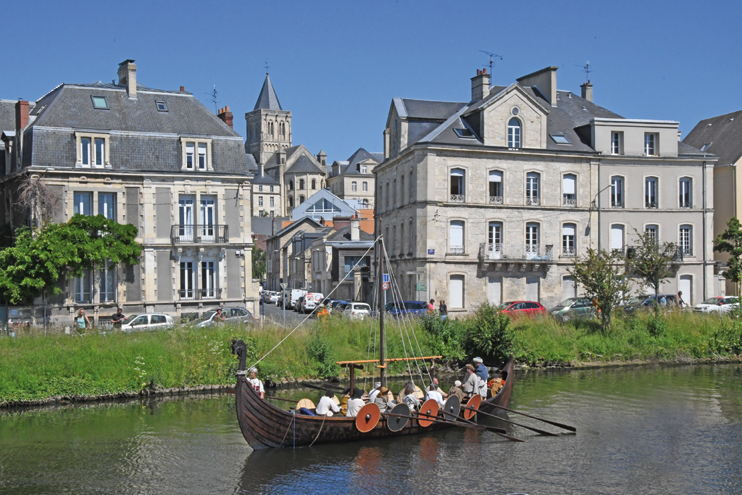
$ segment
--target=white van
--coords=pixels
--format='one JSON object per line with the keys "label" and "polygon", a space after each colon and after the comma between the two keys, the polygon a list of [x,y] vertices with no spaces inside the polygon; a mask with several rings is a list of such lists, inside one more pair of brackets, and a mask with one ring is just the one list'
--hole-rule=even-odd
{"label": "white van", "polygon": [[312,292],[308,292],[305,297],[302,304],[303,304],[302,311],[305,313],[310,313],[317,309],[320,304],[324,298],[323,294],[319,293]]}
{"label": "white van", "polygon": [[286,295],[290,297],[289,298],[287,308],[291,309],[295,308],[299,298],[303,296],[306,296],[307,292],[306,290],[296,289],[292,289],[289,294]]}

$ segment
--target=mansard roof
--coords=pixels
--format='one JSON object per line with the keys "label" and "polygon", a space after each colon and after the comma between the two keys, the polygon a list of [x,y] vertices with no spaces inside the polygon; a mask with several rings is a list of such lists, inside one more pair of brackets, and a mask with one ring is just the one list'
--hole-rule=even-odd
{"label": "mansard roof", "polygon": [[268,74],[266,72],[266,77],[259,96],[253,110],[263,109],[278,110],[283,110],[278,99]]}
{"label": "mansard roof", "polygon": [[729,165],[736,164],[742,157],[742,110],[714,117],[700,121],[681,143],[689,147],[694,147],[696,153],[706,152],[715,154],[719,157],[717,165]]}

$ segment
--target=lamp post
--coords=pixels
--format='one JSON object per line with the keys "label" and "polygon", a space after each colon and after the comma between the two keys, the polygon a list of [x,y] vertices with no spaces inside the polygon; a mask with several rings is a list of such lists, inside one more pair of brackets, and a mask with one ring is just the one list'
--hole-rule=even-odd
{"label": "lamp post", "polygon": [[[610,184],[599,191],[595,195],[591,202],[590,209],[591,213],[596,203],[596,199],[598,200],[597,204],[598,216],[598,251],[601,251],[602,247],[601,236],[601,204],[599,196],[602,192],[613,186]],[[588,229],[590,229],[591,220],[589,219],[588,225]]]}
{"label": "lamp post", "polygon": [[285,311],[286,307],[286,293],[285,288],[286,290],[287,284],[285,283],[281,283],[280,285],[282,289],[283,293],[283,297],[282,301],[283,301],[282,305],[283,309],[283,323],[284,329],[286,326],[286,315]]}

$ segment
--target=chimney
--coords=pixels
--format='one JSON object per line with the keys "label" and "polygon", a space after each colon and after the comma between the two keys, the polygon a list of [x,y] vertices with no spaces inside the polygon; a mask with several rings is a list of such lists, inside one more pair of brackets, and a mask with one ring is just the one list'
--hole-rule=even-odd
{"label": "chimney", "polygon": [[517,79],[517,81],[521,86],[536,87],[539,91],[549,102],[553,106],[557,106],[557,89],[556,72],[558,67],[554,66],[550,66]]}
{"label": "chimney", "polygon": [[185,90],[184,86],[180,86],[180,90],[178,91],[182,92],[185,92]]}
{"label": "chimney", "polygon": [[478,101],[484,98],[489,94],[490,86],[490,76],[487,72],[487,68],[482,70],[477,69],[477,75],[471,79],[472,83],[472,101]]}
{"label": "chimney", "polygon": [[127,86],[127,93],[130,98],[136,98],[136,65],[134,64],[134,60],[128,59],[119,64],[118,74],[119,80],[118,86]]}
{"label": "chimney", "polygon": [[581,92],[582,98],[590,102],[593,102],[593,86],[589,80],[585,83],[584,83],[580,86],[581,88]]}
{"label": "chimney", "polygon": [[15,170],[19,170],[22,167],[21,160],[23,145],[23,130],[28,126],[29,120],[29,101],[20,100],[15,103],[15,122],[16,122],[14,143],[13,147],[15,156]]}
{"label": "chimney", "polygon": [[338,216],[333,218],[333,221],[335,230],[340,230],[340,229],[351,225],[351,218],[349,217],[344,217]]}
{"label": "chimney", "polygon": [[350,234],[351,232],[351,241],[359,241],[360,239],[360,220],[357,218],[352,218],[350,222],[351,229]]}
{"label": "chimney", "polygon": [[228,105],[227,106],[219,110],[217,116],[219,118],[227,124],[231,128],[233,128],[233,115]]}

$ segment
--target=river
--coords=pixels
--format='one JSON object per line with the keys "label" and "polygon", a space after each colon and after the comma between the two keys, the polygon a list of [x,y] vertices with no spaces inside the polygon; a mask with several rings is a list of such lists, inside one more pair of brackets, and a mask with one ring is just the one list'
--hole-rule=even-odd
{"label": "river", "polygon": [[[154,494],[289,493],[508,493],[549,494],[586,493],[597,494],[742,493],[742,364],[624,368],[518,373],[511,408],[578,427],[578,434],[547,438],[516,427],[510,431],[526,443],[511,443],[490,433],[458,428],[424,435],[351,444],[320,445],[311,448],[250,451],[236,424],[233,395],[112,404],[101,404],[0,412],[0,493],[150,493]],[[279,392],[286,397],[320,397],[318,391],[294,390]],[[545,425],[509,413],[509,419],[540,427]]]}

